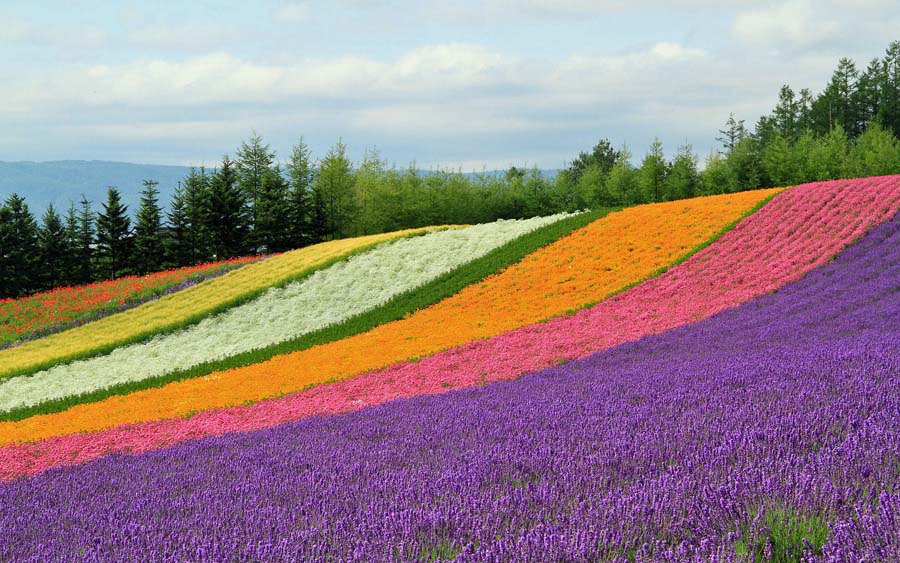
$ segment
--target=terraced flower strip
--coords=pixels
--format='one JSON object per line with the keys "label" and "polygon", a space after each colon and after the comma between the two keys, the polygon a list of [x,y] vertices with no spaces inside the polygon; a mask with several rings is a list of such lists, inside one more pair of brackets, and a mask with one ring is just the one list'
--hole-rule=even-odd
{"label": "terraced flower strip", "polygon": [[179,329],[254,298],[271,287],[282,285],[309,275],[313,271],[388,240],[424,233],[435,228],[423,228],[327,242],[288,252],[234,271],[223,276],[106,318],[6,350],[0,350],[0,379],[33,373],[63,363],[107,353],[118,347],[142,341],[161,333]]}
{"label": "terraced flower strip", "polygon": [[250,256],[158,272],[142,276],[131,276],[79,286],[59,288],[19,299],[0,299],[0,349],[9,347],[20,342],[30,340],[68,329],[138,305],[166,294],[189,287],[260,259],[260,256]]}
{"label": "terraced flower strip", "polygon": [[25,377],[18,377],[0,382],[0,411],[33,406],[49,401],[97,391],[115,385],[143,381],[281,343],[341,322],[382,305],[398,295],[415,289],[527,233],[570,216],[559,214],[516,221],[500,221],[461,229],[445,230],[389,242],[320,270],[299,281],[269,290],[259,297],[183,330],[158,336],[147,342],[119,348],[109,354],[54,367]]}
{"label": "terraced flower strip", "polygon": [[538,251],[499,274],[466,288],[452,297],[400,321],[385,324],[363,334],[257,364],[103,400],[92,404],[78,405],[60,413],[36,416],[16,422],[0,423],[0,444],[34,441],[62,434],[101,430],[121,424],[184,416],[211,408],[234,406],[280,395],[334,379],[348,377],[413,357],[429,354],[480,337],[489,336],[589,304],[651,275],[702,243],[776,192],[771,191],[728,195],[633,208],[611,214]]}
{"label": "terraced flower strip", "polygon": [[[161,559],[224,563],[243,561],[455,561],[460,562],[627,561],[682,562],[799,561],[814,563],[900,561],[900,470],[900,356],[896,355],[900,337],[900,221],[894,218],[837,258],[800,281],[706,320],[502,384],[401,401],[339,417],[317,417],[272,429],[201,440],[138,456],[115,456],[0,486],[0,559],[25,563]],[[795,223],[797,238],[807,238],[803,223]]]}

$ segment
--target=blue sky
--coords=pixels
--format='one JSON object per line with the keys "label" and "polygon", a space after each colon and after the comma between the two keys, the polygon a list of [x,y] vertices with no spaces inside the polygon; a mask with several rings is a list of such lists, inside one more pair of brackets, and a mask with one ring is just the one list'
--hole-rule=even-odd
{"label": "blue sky", "polygon": [[0,93],[0,160],[94,159],[167,164],[212,164],[256,129],[283,157],[301,135],[319,156],[340,138],[348,145],[352,158],[375,146],[385,159],[403,166],[414,160],[421,167],[503,168],[513,164],[556,168],[604,136],[617,145],[626,143],[638,158],[657,135],[670,153],[680,144],[689,143],[703,156],[715,147],[716,130],[732,111],[751,123],[773,106],[781,83],[820,90],[841,56],[853,57],[861,67],[900,35],[900,10],[893,1],[865,0],[850,2],[791,0],[786,2],[619,0],[500,0],[444,2],[373,1],[165,2],[15,2],[0,0],[0,71],[5,78]]}

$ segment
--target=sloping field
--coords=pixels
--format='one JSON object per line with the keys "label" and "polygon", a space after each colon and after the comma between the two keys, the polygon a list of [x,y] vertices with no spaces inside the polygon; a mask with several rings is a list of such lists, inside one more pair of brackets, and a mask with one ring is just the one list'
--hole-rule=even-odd
{"label": "sloping field", "polygon": [[[0,423],[0,444],[32,441],[63,434],[100,430],[129,423],[182,416],[209,409],[239,405],[303,389],[309,385],[346,377],[512,329],[597,301],[653,274],[711,238],[778,191],[754,192],[643,206],[613,213],[536,252],[502,272],[408,318],[382,326],[363,334],[242,368],[212,374],[75,407],[59,413],[34,416],[21,421]],[[102,448],[91,447],[88,451],[99,452]]]}
{"label": "sloping field", "polygon": [[399,294],[410,291],[525,234],[570,216],[561,214],[518,221],[501,221],[459,229],[440,230],[420,236],[393,240],[320,270],[305,278],[282,287],[271,288],[257,298],[179,331],[156,336],[150,341],[117,348],[109,354],[58,366],[27,376],[0,381],[0,412],[20,407],[31,407],[49,401],[92,392],[118,384],[142,381],[284,342],[346,320],[383,304]]}
{"label": "sloping field", "polygon": [[22,341],[29,340],[67,329],[138,305],[166,294],[181,290],[263,258],[258,255],[163,271],[143,276],[130,276],[79,286],[60,288],[17,299],[0,299],[0,348],[8,347]]}
{"label": "sloping field", "polygon": [[154,335],[182,327],[255,297],[268,288],[290,282],[347,256],[391,239],[426,232],[430,228],[424,228],[327,242],[285,253],[229,273],[223,276],[106,318],[23,344],[18,347],[0,351],[0,378],[33,373],[60,363],[106,353],[118,347],[148,338]]}
{"label": "sloping field", "polygon": [[[0,485],[0,559],[27,562],[173,559],[201,562],[286,561],[651,561],[668,562],[798,560],[820,563],[900,560],[900,468],[900,361],[896,352],[900,343],[900,219],[895,217],[898,177],[813,189],[788,191],[771,202],[784,221],[765,219],[767,206],[751,218],[759,223],[740,240],[807,249],[790,253],[769,280],[805,278],[707,319],[504,383],[399,401],[341,416],[312,418],[266,430],[208,438],[134,456],[117,456]],[[691,262],[713,262],[733,251],[727,237],[670,272],[672,288],[688,279]],[[704,300],[698,286],[690,298],[635,320],[666,314],[690,321],[690,303]],[[744,279],[737,286],[751,285],[765,270],[731,271],[695,280]],[[829,264],[832,255],[868,229],[875,229]],[[745,265],[757,258],[744,246]],[[799,204],[831,193],[809,207]]]}

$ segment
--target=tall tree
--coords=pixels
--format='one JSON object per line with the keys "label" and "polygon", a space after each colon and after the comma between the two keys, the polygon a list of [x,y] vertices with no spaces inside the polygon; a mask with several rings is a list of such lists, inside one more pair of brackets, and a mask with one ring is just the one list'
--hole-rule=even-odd
{"label": "tall tree", "polygon": [[185,211],[187,222],[187,238],[190,250],[190,264],[197,264],[206,260],[211,257],[209,232],[206,227],[209,223],[207,213],[209,208],[210,178],[203,166],[198,170],[192,168],[184,183],[184,191]]}
{"label": "tall tree", "polygon": [[687,144],[679,147],[665,180],[666,187],[665,191],[668,200],[682,199],[695,197],[700,192],[698,165],[698,160],[691,146]]}
{"label": "tall tree", "polygon": [[128,271],[130,254],[130,220],[127,214],[127,207],[122,203],[120,194],[117,188],[110,186],[107,193],[107,201],[102,205],[103,211],[97,215],[97,249],[102,271],[111,279],[118,277]]}
{"label": "tall tree", "polygon": [[91,207],[90,201],[82,193],[81,208],[78,219],[78,227],[76,249],[77,265],[77,273],[75,281],[79,284],[85,284],[94,280],[95,272],[94,260],[95,254],[95,215]]}
{"label": "tall tree", "polygon": [[883,61],[881,100],[879,116],[882,125],[896,137],[900,138],[900,41],[893,41],[887,49]]}
{"label": "tall tree", "polygon": [[900,173],[900,144],[890,131],[884,128],[877,122],[873,122],[861,136],[856,139],[848,155],[846,172],[848,177],[860,177],[895,174]]}
{"label": "tall tree", "polygon": [[651,145],[641,164],[640,171],[641,191],[643,195],[643,201],[648,202],[662,201],[665,194],[663,192],[667,168],[667,164],[665,158],[661,141],[657,137]]}
{"label": "tall tree", "polygon": [[38,232],[39,246],[41,289],[51,289],[63,285],[67,277],[66,269],[69,252],[66,230],[62,219],[51,203],[42,218],[42,224]]}
{"label": "tall tree", "polygon": [[569,176],[568,180],[574,185],[577,184],[580,177],[589,167],[597,167],[603,176],[607,175],[615,164],[621,157],[621,153],[613,148],[611,142],[607,139],[601,139],[593,148],[590,153],[582,152],[570,164],[565,171]]}
{"label": "tall tree", "polygon": [[258,195],[254,206],[256,215],[254,238],[258,251],[264,246],[267,252],[279,252],[289,249],[291,245],[289,214],[289,186],[281,171],[280,166],[276,164],[273,168],[268,168],[264,174]]}
{"label": "tall tree", "polygon": [[153,180],[144,180],[139,210],[137,216],[134,232],[133,261],[137,273],[144,274],[160,270],[164,259],[164,254],[162,228],[162,212],[159,205],[157,183]]}
{"label": "tall tree", "polygon": [[325,205],[328,235],[332,238],[342,238],[346,235],[350,217],[353,211],[353,184],[352,165],[346,154],[346,147],[340,140],[321,160],[314,184],[314,191],[318,191]]}
{"label": "tall tree", "polygon": [[274,163],[275,155],[268,144],[264,144],[262,138],[254,131],[248,141],[242,141],[241,146],[237,151],[237,165],[238,185],[252,204],[252,213],[251,218],[252,228],[256,229],[257,215],[257,202],[262,186],[263,179],[267,170],[271,168]]}
{"label": "tall tree", "polygon": [[799,123],[801,106],[801,101],[797,99],[794,92],[789,85],[782,85],[779,95],[779,101],[773,112],[772,117],[777,133],[792,143],[799,135],[800,131]]}
{"label": "tall tree", "polygon": [[172,196],[167,216],[168,226],[165,240],[167,258],[172,266],[180,267],[192,265],[192,241],[190,233],[190,221],[188,216],[187,203],[183,187],[180,181]]}
{"label": "tall tree", "polygon": [[289,219],[291,238],[291,245],[296,249],[310,244],[315,237],[311,231],[312,209],[312,186],[314,178],[314,172],[311,158],[311,151],[302,138],[293,148],[290,160],[286,167],[290,183],[289,206]]}
{"label": "tall tree", "polygon": [[842,58],[823,92],[813,102],[811,110],[811,117],[813,124],[813,129],[817,135],[825,135],[836,126],[840,126],[852,135],[858,134],[860,119],[857,104],[858,71],[854,62],[848,58]]}
{"label": "tall tree", "polygon": [[745,126],[745,120],[736,120],[733,113],[729,113],[729,117],[726,121],[724,128],[719,130],[720,136],[715,139],[723,145],[725,154],[732,152],[739,141],[743,139],[747,134]]}
{"label": "tall tree", "polygon": [[856,109],[858,113],[858,121],[856,129],[857,136],[863,132],[869,124],[878,118],[880,113],[883,79],[883,66],[880,59],[876,57],[870,61],[866,69],[859,77],[857,84]]}
{"label": "tall tree", "polygon": [[40,287],[38,231],[37,224],[24,198],[13,192],[6,200],[4,216],[6,243],[2,249],[4,274],[2,283],[5,287],[0,288],[6,297],[17,297],[31,293]]}
{"label": "tall tree", "polygon": [[64,285],[75,285],[79,283],[79,273],[80,265],[79,256],[80,252],[79,247],[79,217],[78,212],[74,204],[71,201],[65,217],[65,240],[66,254],[64,262]]}
{"label": "tall tree", "polygon": [[208,206],[205,219],[211,247],[216,259],[230,258],[242,255],[247,252],[248,238],[250,230],[250,211],[247,197],[238,185],[238,179],[234,162],[225,154],[221,167],[212,175],[209,187]]}

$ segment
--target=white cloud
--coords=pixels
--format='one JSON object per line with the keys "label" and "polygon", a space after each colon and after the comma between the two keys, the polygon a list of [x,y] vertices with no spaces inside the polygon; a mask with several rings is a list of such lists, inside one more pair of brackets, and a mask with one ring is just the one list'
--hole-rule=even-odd
{"label": "white cloud", "polygon": [[676,43],[666,42],[656,43],[652,49],[652,53],[662,59],[671,61],[686,60],[702,57],[706,54],[703,49],[693,48],[688,48]]}
{"label": "white cloud", "polygon": [[306,22],[310,16],[311,10],[309,3],[302,0],[296,1],[284,1],[276,8],[273,15],[275,20],[281,23],[290,24],[301,24]]}
{"label": "white cloud", "polygon": [[814,46],[822,42],[832,39],[841,32],[841,24],[831,17],[832,13],[828,10],[823,10],[821,5],[816,5],[810,0],[792,0],[784,3],[737,13],[732,28],[737,37],[746,42],[754,45],[775,47],[782,45],[805,47]]}

